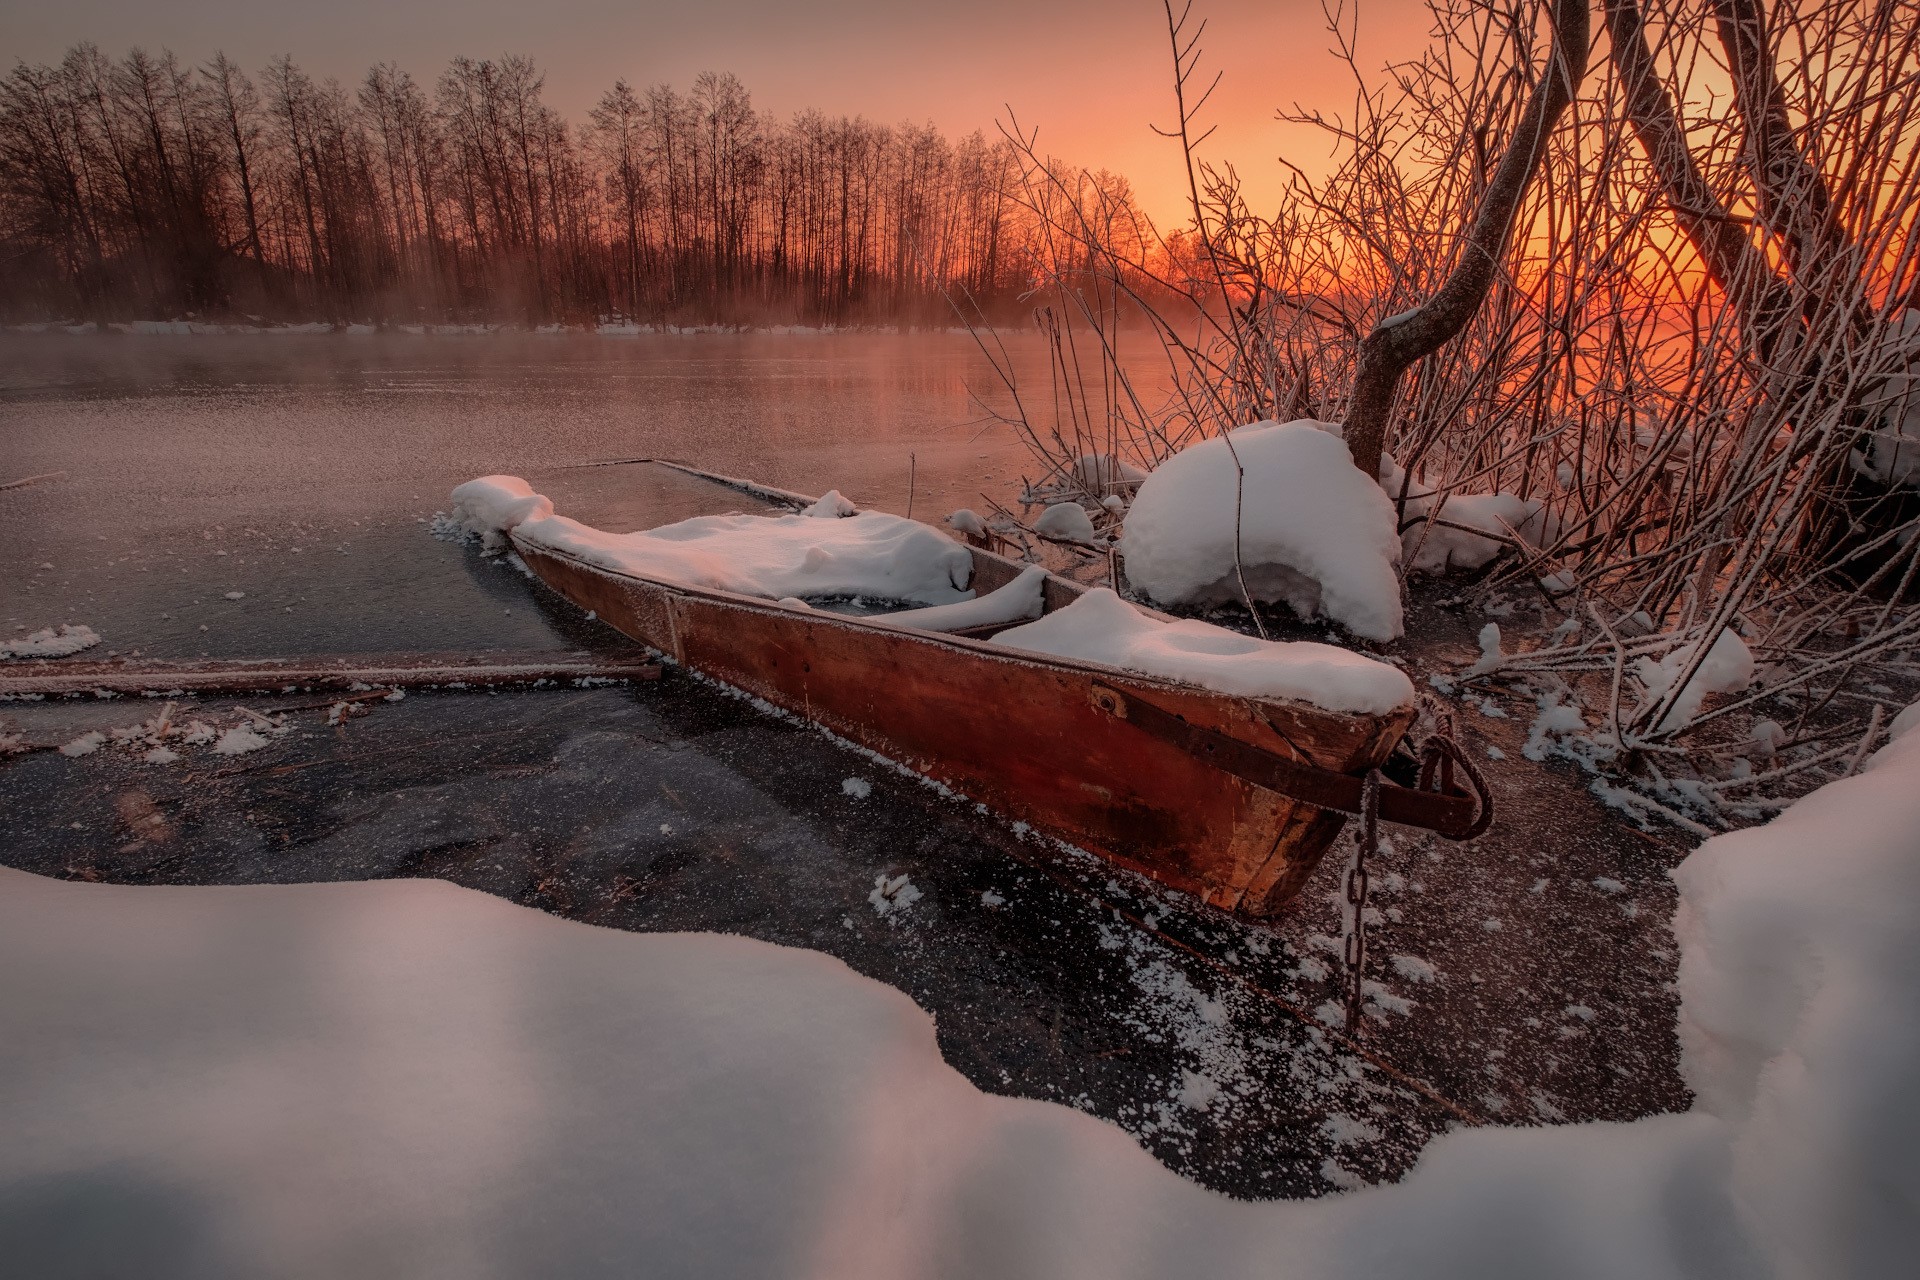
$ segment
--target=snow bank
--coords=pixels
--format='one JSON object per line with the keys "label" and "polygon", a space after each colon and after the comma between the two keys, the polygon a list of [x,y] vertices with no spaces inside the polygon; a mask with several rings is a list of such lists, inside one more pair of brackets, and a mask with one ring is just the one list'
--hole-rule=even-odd
{"label": "snow bank", "polygon": [[[434,880],[228,888],[153,888],[58,882],[0,869],[1,1217],[13,1270],[40,1274],[923,1277],[1294,1277],[1305,1280],[1872,1278],[1906,1274],[1920,1242],[1920,1105],[1911,1086],[1920,1063],[1920,733],[1906,732],[1854,777],[1818,791],[1766,827],[1710,839],[1679,868],[1681,1040],[1696,1110],[1624,1123],[1455,1131],[1434,1140],[1402,1183],[1309,1202],[1234,1202],[1174,1177],[1115,1127],[1063,1106],[982,1095],[941,1061],[931,1020],[906,997],[826,957],[731,936],[622,933],[573,923]],[[875,884],[893,914],[909,885]]]}
{"label": "snow bank", "polygon": [[1027,651],[1083,660],[1180,681],[1236,696],[1294,698],[1332,711],[1381,715],[1412,703],[1414,688],[1399,669],[1337,647],[1308,642],[1279,643],[1259,640],[1198,620],[1164,621],[1141,612],[1106,588],[1096,588],[1039,621],[998,633],[992,643]]}
{"label": "snow bank", "polygon": [[1044,587],[1048,574],[1042,566],[1028,565],[1011,581],[985,596],[958,603],[870,616],[869,621],[910,626],[926,630],[947,632],[970,628],[1006,624],[1040,617],[1044,606]]}
{"label": "snow bank", "polygon": [[[1284,601],[1303,618],[1322,613],[1357,635],[1380,640],[1397,638],[1403,631],[1401,592],[1395,568],[1401,553],[1392,504],[1380,487],[1357,470],[1336,428],[1303,420],[1284,424],[1262,422],[1229,433],[1245,472],[1240,527],[1240,556],[1249,592],[1260,601]],[[1129,580],[1157,603],[1206,606],[1240,600],[1241,592],[1234,572],[1236,469],[1225,439],[1216,437],[1185,449],[1161,465],[1142,483],[1129,511],[1122,543]]]}
{"label": "snow bank", "polygon": [[57,628],[45,628],[22,637],[0,641],[0,659],[35,658],[56,658],[69,656],[99,644],[102,638],[88,626],[60,624]]}
{"label": "snow bank", "polygon": [[1674,873],[1682,891],[1679,915],[1682,1067],[1699,1107],[1727,1124],[1728,1193],[1745,1209],[1743,1224],[1780,1275],[1889,1276],[1908,1272],[1920,1243],[1920,1110],[1912,1085],[1920,1073],[1920,839],[1920,734],[1909,724],[1860,774],[1811,793],[1769,825],[1709,839]]}
{"label": "snow bank", "polygon": [[628,534],[607,533],[553,514],[551,503],[518,478],[495,476],[462,484],[452,492],[455,515],[467,530],[499,541],[509,532],[528,544],[549,548],[615,572],[765,598],[863,596],[938,606],[970,599],[971,555],[966,549],[927,525],[878,512],[850,513],[853,505],[832,492],[803,514],[706,516]]}

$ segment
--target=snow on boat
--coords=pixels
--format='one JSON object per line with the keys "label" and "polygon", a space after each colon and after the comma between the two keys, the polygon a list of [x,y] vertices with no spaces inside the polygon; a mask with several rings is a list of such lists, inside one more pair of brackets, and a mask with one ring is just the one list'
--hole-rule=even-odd
{"label": "snow on boat", "polygon": [[[1201,621],[1172,619],[897,516],[858,510],[836,492],[817,499],[663,463],[769,501],[787,513],[705,516],[635,533],[607,533],[554,514],[552,504],[516,477],[490,476],[455,488],[453,518],[497,552],[511,548],[546,586],[678,664],[791,712],[1002,814],[1234,913],[1271,915],[1298,893],[1346,819],[1374,795],[1380,819],[1423,826],[1457,839],[1478,833],[1490,815],[1483,790],[1455,785],[1457,754],[1444,739],[1429,740],[1415,786],[1364,786],[1369,771],[1384,767],[1415,718],[1413,686],[1397,668],[1331,645],[1263,642]],[[824,606],[852,597],[893,602],[893,611],[856,617]]]}

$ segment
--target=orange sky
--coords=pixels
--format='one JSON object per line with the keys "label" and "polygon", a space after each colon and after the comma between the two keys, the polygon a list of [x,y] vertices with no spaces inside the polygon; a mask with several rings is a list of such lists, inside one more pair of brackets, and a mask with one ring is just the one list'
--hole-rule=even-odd
{"label": "orange sky", "polygon": [[[159,6],[150,0],[2,0],[10,57],[51,61],[76,40],[92,40],[114,55],[136,44],[200,59],[221,47],[251,69],[286,51],[315,75],[357,79],[373,61],[392,59],[429,81],[453,54],[530,53],[547,70],[549,101],[576,121],[614,78],[687,85],[700,70],[733,70],[751,90],[757,107],[783,114],[808,106],[883,120],[930,119],[950,135],[992,125],[1010,103],[1024,124],[1040,127],[1043,148],[1069,160],[1125,173],[1158,220],[1178,218],[1183,198],[1176,151],[1147,128],[1172,120],[1164,15],[1155,0],[982,0],[941,8],[884,0],[684,0],[676,5],[644,0],[181,0]],[[1314,172],[1325,164],[1326,143],[1274,121],[1275,108],[1297,102],[1345,114],[1352,99],[1351,75],[1326,52],[1330,43],[1318,0],[1213,0],[1195,6],[1209,17],[1205,63],[1227,74],[1207,113],[1220,127],[1207,154],[1236,163],[1252,196],[1271,198],[1281,185],[1276,153]],[[1359,11],[1363,70],[1423,47],[1428,25],[1420,0],[1362,0]]]}

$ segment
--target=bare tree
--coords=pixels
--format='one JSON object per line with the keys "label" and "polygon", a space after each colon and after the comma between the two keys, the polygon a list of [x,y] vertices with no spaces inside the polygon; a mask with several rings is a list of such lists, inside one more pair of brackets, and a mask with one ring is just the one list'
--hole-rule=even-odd
{"label": "bare tree", "polygon": [[1378,475],[1388,427],[1402,376],[1411,365],[1436,351],[1461,332],[1481,306],[1501,266],[1527,190],[1546,153],[1546,139],[1573,98],[1585,73],[1590,41],[1588,5],[1585,0],[1554,0],[1551,12],[1552,40],[1515,132],[1486,185],[1452,271],[1430,300],[1381,322],[1362,343],[1347,417],[1346,440],[1358,466],[1369,476]]}

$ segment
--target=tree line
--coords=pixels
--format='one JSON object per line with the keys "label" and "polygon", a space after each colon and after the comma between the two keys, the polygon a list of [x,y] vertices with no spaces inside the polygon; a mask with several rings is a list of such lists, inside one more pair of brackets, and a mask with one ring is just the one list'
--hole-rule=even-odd
{"label": "tree line", "polygon": [[1020,165],[1007,142],[976,132],[953,142],[929,125],[885,125],[807,110],[783,121],[757,109],[735,76],[703,73],[688,91],[615,83],[582,122],[570,123],[544,101],[544,75],[529,57],[455,58],[430,87],[391,62],[374,66],[355,87],[314,79],[283,55],[253,77],[222,53],[197,66],[137,49],[116,60],[82,43],[55,65],[19,63],[0,86],[0,313],[13,320],[194,318],[402,322],[864,322],[950,319],[949,297],[991,311],[1012,305],[1026,277],[1037,228],[1016,197]]}

